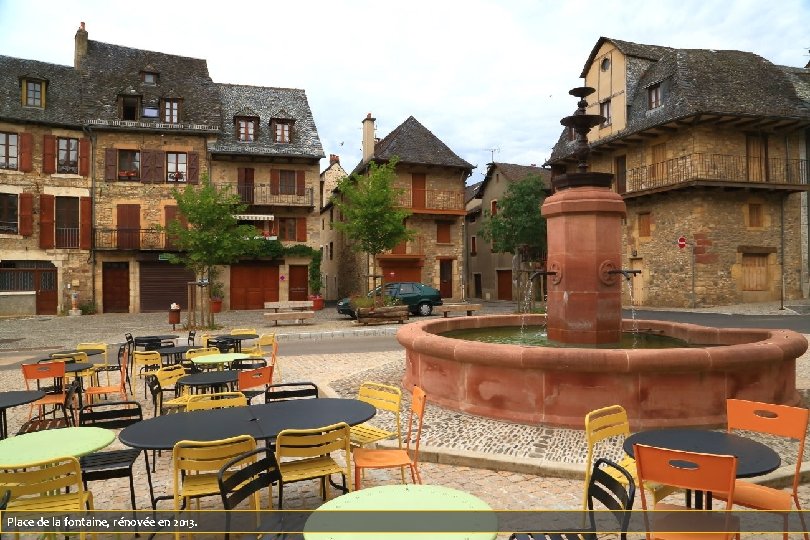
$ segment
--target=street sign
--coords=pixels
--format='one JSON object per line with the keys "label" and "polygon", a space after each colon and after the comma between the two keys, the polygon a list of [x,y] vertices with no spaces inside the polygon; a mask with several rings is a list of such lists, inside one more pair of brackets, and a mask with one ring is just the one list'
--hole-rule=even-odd
{"label": "street sign", "polygon": [[677,241],[678,247],[682,249],[686,247],[687,243],[687,241],[685,237],[684,236],[680,236]]}

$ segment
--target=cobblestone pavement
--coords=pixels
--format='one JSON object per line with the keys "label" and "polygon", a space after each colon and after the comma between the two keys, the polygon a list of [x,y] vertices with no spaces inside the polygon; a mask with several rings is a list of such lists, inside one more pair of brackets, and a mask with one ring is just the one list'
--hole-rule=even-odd
{"label": "cobblestone pavement", "polygon": [[[425,422],[425,460],[420,467],[424,482],[454,487],[477,495],[495,509],[576,509],[580,504],[583,487],[580,474],[584,467],[584,439],[580,431],[527,426],[483,419],[429,405]],[[217,321],[225,328],[242,326],[258,327],[259,332],[276,331],[281,340],[280,361],[283,380],[313,380],[328,392],[346,396],[354,395],[360,382],[368,379],[395,382],[401,379],[405,355],[401,350],[379,353],[286,356],[283,344],[285,340],[335,338],[346,333],[394,334],[398,325],[362,328],[328,308],[317,315],[311,324],[264,327],[260,312],[236,312],[221,314]],[[166,314],[141,314],[70,317],[35,317],[20,319],[0,319],[0,389],[22,388],[23,383],[17,364],[40,350],[69,347],[80,341],[120,342],[127,331],[137,334],[165,333],[170,330]],[[97,509],[128,509],[129,503],[127,479],[90,484]],[[315,482],[300,482],[285,489],[285,509],[314,509],[321,503]],[[165,453],[157,461],[157,471],[153,476],[156,493],[171,494],[171,468],[169,456]],[[149,508],[143,462],[136,464],[136,489],[138,508]],[[369,470],[363,484],[367,486],[398,482],[398,472]],[[797,380],[799,388],[810,389],[810,364],[807,353],[797,364]],[[9,428],[13,434],[28,415],[27,406],[9,410]],[[487,303],[484,312],[511,312],[515,306],[510,303]],[[795,444],[778,446],[785,463],[795,462]],[[736,313],[761,314],[773,306],[736,306]],[[801,485],[800,493],[803,506],[810,509],[810,485]],[[600,450],[601,455],[618,455],[618,444],[612,444]],[[203,500],[202,508],[219,508],[218,498]],[[136,398],[143,402],[145,414],[151,417],[152,407],[136,392]],[[389,422],[383,414],[374,421]],[[117,440],[109,449],[121,446]],[[265,493],[263,507],[268,506]]]}

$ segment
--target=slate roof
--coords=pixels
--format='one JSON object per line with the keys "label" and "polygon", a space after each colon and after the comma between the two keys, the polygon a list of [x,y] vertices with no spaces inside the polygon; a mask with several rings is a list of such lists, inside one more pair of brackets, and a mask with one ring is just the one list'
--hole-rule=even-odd
{"label": "slate roof", "polygon": [[489,164],[485,178],[480,184],[474,198],[482,198],[488,184],[494,175],[496,169],[507,181],[516,182],[522,180],[529,175],[533,175],[540,176],[546,189],[550,191],[550,181],[551,173],[550,169],[536,166],[529,166],[507,163],[494,162]]}
{"label": "slate roof", "polygon": [[[594,51],[607,39],[628,56],[628,78],[627,85],[628,119],[626,128],[611,136],[592,143],[594,148],[637,132],[680,119],[700,114],[706,114],[793,119],[810,122],[810,73],[807,69],[779,66],[753,53],[733,50],[681,49],[636,44],[601,37]],[[573,142],[569,141],[564,128],[548,162],[569,157],[573,151]],[[646,90],[649,86],[661,83],[664,106],[648,111]],[[638,76],[631,77],[634,68],[638,70]],[[592,51],[589,62],[594,60]]]}
{"label": "slate roof", "polygon": [[[218,98],[222,110],[221,133],[217,141],[209,148],[213,153],[273,156],[301,156],[320,159],[325,156],[310,107],[304,90],[294,89],[227,84],[217,84]],[[258,136],[254,142],[246,143],[237,140],[234,119],[238,116],[257,116],[259,120]],[[294,119],[291,143],[273,143],[270,125],[271,119]]]}
{"label": "slate roof", "polygon": [[[392,131],[384,138],[376,143],[372,160],[387,161],[395,156],[399,157],[401,163],[424,165],[433,165],[455,167],[466,169],[469,174],[474,166],[464,160],[457,155],[435,135],[412,116],[410,116],[400,125]],[[362,161],[354,168],[353,173],[361,171],[365,165]]]}
{"label": "slate roof", "polygon": [[[84,116],[88,119],[107,121],[118,121],[118,95],[141,95],[143,106],[159,106],[160,98],[181,98],[180,123],[187,125],[193,124],[205,126],[213,130],[219,129],[220,123],[219,98],[216,87],[210,77],[206,60],[187,57],[88,40],[87,53],[81,64],[85,82]],[[158,81],[156,85],[144,84],[141,80],[142,71],[158,73]],[[159,119],[141,122],[157,124]]]}
{"label": "slate roof", "polygon": [[478,188],[483,184],[483,180],[478,182],[470,185],[466,185],[465,188],[464,198],[465,204],[471,200],[477,197]]}
{"label": "slate roof", "polygon": [[[81,99],[81,81],[73,67],[0,55],[0,120],[14,122],[33,122],[70,127],[81,127],[81,120],[79,106]],[[46,105],[44,109],[23,106],[21,99],[21,81],[26,78],[46,80]]]}

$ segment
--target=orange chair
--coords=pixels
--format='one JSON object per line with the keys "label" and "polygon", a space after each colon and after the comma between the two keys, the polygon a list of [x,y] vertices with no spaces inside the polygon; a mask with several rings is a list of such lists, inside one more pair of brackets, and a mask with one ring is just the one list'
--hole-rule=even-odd
{"label": "orange chair", "polygon": [[[742,480],[737,480],[733,497],[734,504],[757,510],[769,510],[781,512],[790,512],[794,503],[801,519],[804,532],[804,539],[808,540],[808,534],[798,496],[798,489],[806,435],[810,414],[810,410],[805,408],[771,404],[735,399],[727,399],[727,431],[738,430],[751,431],[799,440],[798,453],[794,475],[792,492],[765,486]],[[788,538],[787,514],[784,515],[784,540]]]}
{"label": "orange chair", "polygon": [[[675,540],[696,538],[696,533],[700,532],[700,539],[726,540],[731,537],[739,538],[739,520],[731,515],[732,503],[735,487],[737,460],[735,456],[707,454],[660,448],[636,444],[634,451],[643,509],[657,511],[644,514],[647,539]],[[683,512],[687,507],[670,503],[658,502],[648,505],[644,484],[649,483],[708,492],[727,500],[725,513]]]}
{"label": "orange chair", "polygon": [[[355,467],[355,489],[361,489],[362,470],[369,468],[399,468],[410,467],[412,482],[421,484],[421,479],[417,466],[419,448],[423,424],[424,413],[426,404],[426,393],[416,385],[413,390],[411,406],[408,423],[405,448],[385,449],[355,448],[352,453]],[[414,415],[418,423],[414,434]],[[411,448],[412,440],[414,447],[411,455]]]}
{"label": "orange chair", "polygon": [[[248,370],[239,371],[238,376],[238,390],[244,394],[250,404],[252,399],[260,395],[264,394],[268,386],[272,384],[274,365],[269,365],[264,367]],[[260,387],[260,391],[255,389]]]}
{"label": "orange chair", "polygon": [[[41,381],[45,379],[54,379],[60,381],[64,381],[65,373],[65,362],[61,361],[53,361],[34,364],[22,364],[21,368],[25,382],[26,390],[40,389]],[[45,406],[59,407],[63,404],[65,397],[65,392],[63,387],[59,392],[50,393],[30,404],[29,415],[29,420],[31,419],[34,406],[39,407],[39,415],[44,417],[44,410]]]}
{"label": "orange chair", "polygon": [[118,385],[98,386],[91,386],[84,389],[83,394],[87,398],[88,403],[92,403],[94,396],[108,394],[112,394],[119,393],[121,401],[127,401],[128,397],[126,386],[127,372],[129,360],[129,356],[128,352],[124,352],[119,368],[120,380]]}

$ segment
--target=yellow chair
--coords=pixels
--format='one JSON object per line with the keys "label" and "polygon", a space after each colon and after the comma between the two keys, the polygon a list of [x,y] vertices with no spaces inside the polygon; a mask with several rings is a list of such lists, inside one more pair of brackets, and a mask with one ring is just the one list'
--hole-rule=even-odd
{"label": "yellow chair", "polygon": [[[160,353],[156,351],[134,351],[132,359],[133,369],[133,373],[140,379],[144,378],[148,375],[150,371],[156,371],[162,366],[162,362]],[[144,397],[146,397],[146,386],[144,383]],[[137,378],[136,380],[136,387],[137,385]]]}
{"label": "yellow chair", "polygon": [[258,356],[264,356],[269,355],[271,350],[277,347],[274,333],[261,334],[255,345],[248,347],[242,347],[242,353]]}
{"label": "yellow chair", "polygon": [[[87,353],[82,351],[77,351],[72,353],[55,353],[50,356],[54,360],[61,360],[67,363],[90,363]],[[89,368],[81,371],[67,372],[65,375],[66,380],[69,378],[78,379],[89,378],[90,383],[82,386],[90,386],[96,374],[95,366],[94,365]]]}
{"label": "yellow chair", "polygon": [[363,423],[351,427],[351,441],[354,446],[362,446],[396,436],[401,449],[402,446],[401,437],[402,439],[400,412],[402,398],[400,389],[396,387],[372,382],[365,382],[360,385],[357,399],[373,406],[378,410],[393,413],[396,425],[396,431],[387,430],[368,423]]}
{"label": "yellow chair", "polygon": [[[343,476],[343,491],[351,491],[350,440],[350,428],[345,422],[313,429],[293,429],[281,430],[276,439],[276,455],[279,465],[281,476],[279,483],[279,509],[283,509],[283,487],[286,483],[321,478],[321,494],[325,501],[327,496],[326,481],[332,474],[338,473]],[[329,453],[341,450],[345,453],[345,466],[338,463]]]}
{"label": "yellow chair", "polygon": [[[3,466],[0,470],[0,493],[9,489],[11,493],[7,510],[18,512],[62,512],[82,514],[86,510],[93,510],[93,500],[91,492],[85,489],[82,481],[81,468],[78,458],[65,456],[50,460],[23,464],[16,466]],[[79,529],[80,538],[84,538],[86,534]]]}
{"label": "yellow chair", "polygon": [[230,335],[236,335],[253,334],[257,334],[256,329],[254,328],[235,328],[230,331]]}
{"label": "yellow chair", "polygon": [[186,411],[189,412],[199,410],[206,410],[236,407],[247,406],[247,398],[242,392],[216,392],[212,393],[191,395],[187,397],[186,404]]}
{"label": "yellow chair", "polygon": [[107,344],[102,342],[84,342],[77,344],[76,349],[78,351],[93,351],[98,350],[102,351],[101,356],[103,360],[103,363],[93,363],[96,379],[96,385],[100,385],[98,378],[98,373],[103,371],[107,373],[106,377],[108,386],[111,385],[109,371],[118,371],[117,366],[110,366],[108,358]]}
{"label": "yellow chair", "polygon": [[[187,387],[184,387],[181,392],[178,388],[178,380],[186,375],[186,371],[181,364],[162,367],[155,372],[156,377],[161,389],[161,398],[162,405],[166,408],[174,408],[180,410],[184,410],[190,392]],[[175,397],[169,400],[162,400],[162,394],[167,393],[173,393]]]}
{"label": "yellow chair", "polygon": [[[199,498],[209,496],[220,496],[218,481],[218,474],[223,466],[237,456],[256,449],[256,441],[247,434],[226,439],[211,441],[195,441],[183,440],[175,444],[172,454],[174,485],[173,491],[174,509],[177,513],[182,507],[186,508],[190,499],[196,499],[199,509]],[[253,503],[258,510],[259,507],[258,492],[253,495]],[[179,530],[175,537],[179,538]]]}
{"label": "yellow chair", "polygon": [[185,353],[186,359],[190,360],[197,357],[216,354],[220,354],[219,348],[214,347],[204,347],[200,348],[190,349]]}
{"label": "yellow chair", "polygon": [[200,339],[200,344],[202,348],[206,348],[210,345],[208,343],[211,336],[208,332],[201,334]]}

